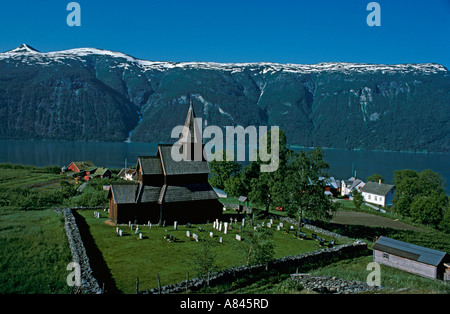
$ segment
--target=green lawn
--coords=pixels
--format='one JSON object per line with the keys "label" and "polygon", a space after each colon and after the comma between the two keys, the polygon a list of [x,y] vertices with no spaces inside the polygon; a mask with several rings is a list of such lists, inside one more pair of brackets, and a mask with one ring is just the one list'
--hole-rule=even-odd
{"label": "green lawn", "polygon": [[45,210],[23,211],[8,207],[0,207],[0,293],[39,294],[64,293],[70,293],[71,289],[66,283],[66,278],[69,273],[66,269],[67,265],[72,259],[64,229],[64,220],[62,216],[49,209]]}
{"label": "green lawn", "polygon": [[[143,233],[143,239],[139,241],[137,235],[126,225],[119,226],[124,232],[122,237],[116,236],[116,227],[107,224],[107,213],[102,211],[100,219],[94,218],[93,211],[85,210],[79,212],[89,227],[90,232],[96,245],[102,256],[101,260],[105,261],[118,289],[125,293],[135,293],[136,278],[139,277],[139,285],[141,290],[157,287],[157,272],[160,277],[162,285],[175,283],[186,279],[186,272],[188,271],[191,279],[195,274],[194,269],[195,256],[200,252],[200,243],[186,237],[186,230],[198,234],[200,238],[209,238],[210,230],[214,233],[216,260],[218,267],[222,269],[244,265],[246,261],[245,244],[234,239],[239,229],[234,228],[226,234],[213,229],[212,224],[196,225],[189,228],[185,225],[179,226],[178,230],[174,231],[172,226],[161,227],[153,225],[151,229],[147,226],[141,226],[139,231]],[[276,226],[279,222],[274,220],[274,230],[275,258],[292,255],[296,255],[305,252],[320,249],[317,241],[311,239],[311,232],[304,229],[310,240],[300,240],[293,237],[293,233],[288,233],[276,230]],[[177,242],[171,243],[164,239],[168,233],[178,238]],[[241,234],[244,240],[252,228],[247,226]],[[223,237],[223,244],[218,243],[219,237]],[[284,223],[284,229],[289,228],[289,224]],[[329,241],[330,237],[319,235]],[[203,228],[202,232],[197,231],[199,226]]]}

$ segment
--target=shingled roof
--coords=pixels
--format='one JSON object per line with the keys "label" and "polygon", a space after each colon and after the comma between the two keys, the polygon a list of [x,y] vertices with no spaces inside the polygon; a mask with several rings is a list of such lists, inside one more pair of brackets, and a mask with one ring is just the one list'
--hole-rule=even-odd
{"label": "shingled roof", "polygon": [[172,145],[159,145],[158,148],[159,154],[161,157],[162,165],[165,175],[174,175],[197,174],[209,174],[209,167],[207,161],[189,161],[191,160],[174,161],[171,154]]}
{"label": "shingled roof", "polygon": [[408,243],[382,236],[373,244],[373,249],[409,259],[431,265],[438,266],[444,259],[448,254],[444,252]]}
{"label": "shingled roof", "polygon": [[112,196],[116,204],[128,204],[135,203],[137,190],[139,186],[138,184],[112,184],[109,192]]}
{"label": "shingled roof", "polygon": [[207,200],[211,200],[218,199],[218,196],[212,187],[207,183],[199,183],[201,184],[179,185],[170,185],[168,186],[164,185],[161,193],[159,199],[159,203],[184,202],[188,201]]}
{"label": "shingled roof", "polygon": [[163,173],[161,162],[161,159],[157,156],[139,156],[138,158],[138,162],[141,166],[142,171],[143,175],[162,175]]}
{"label": "shingled roof", "polygon": [[367,182],[363,188],[361,188],[361,192],[362,192],[383,196],[387,194],[388,194],[391,189],[394,188],[394,185],[385,184],[383,183],[371,182]]}

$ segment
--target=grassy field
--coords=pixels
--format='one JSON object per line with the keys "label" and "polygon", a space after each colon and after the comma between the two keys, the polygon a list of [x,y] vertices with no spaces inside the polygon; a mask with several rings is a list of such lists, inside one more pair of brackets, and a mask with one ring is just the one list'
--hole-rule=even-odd
{"label": "grassy field", "polygon": [[17,198],[25,197],[23,193],[18,191],[24,190],[36,193],[41,196],[53,190],[58,190],[61,176],[49,172],[50,168],[48,169],[6,164],[0,164],[0,284],[0,293],[26,293],[35,294],[68,293],[72,290],[66,285],[66,278],[69,273],[66,269],[67,265],[72,259],[64,229],[64,220],[62,216],[50,209],[43,209],[23,210],[20,206],[8,205],[10,203],[18,203]]}
{"label": "grassy field", "polygon": [[[85,210],[79,212],[84,223],[89,226],[89,231],[98,249],[102,256],[97,259],[105,261],[118,289],[125,293],[135,293],[136,278],[139,277],[140,290],[157,287],[157,272],[160,277],[162,286],[184,280],[188,271],[191,277],[195,276],[195,257],[201,250],[201,243],[186,237],[186,230],[198,234],[200,238],[208,238],[211,230],[214,234],[214,251],[218,268],[223,269],[246,264],[246,246],[244,242],[240,242],[235,239],[238,229],[234,228],[226,234],[213,229],[212,223],[188,227],[184,225],[179,226],[177,231],[173,231],[173,226],[161,227],[153,225],[151,229],[147,226],[141,226],[139,231],[143,233],[143,239],[139,241],[137,235],[126,225],[119,226],[124,232],[122,237],[116,236],[116,227],[107,224],[107,212],[101,212],[101,219],[94,218],[93,211]],[[293,234],[275,230],[273,238],[275,246],[275,258],[316,250],[320,248],[317,241],[311,239],[311,232],[304,230],[310,240],[301,240],[294,238]],[[171,243],[164,239],[168,233],[178,238],[176,242]],[[244,240],[252,228],[248,226],[241,233]],[[218,243],[219,236],[223,238],[223,244]],[[318,234],[329,241],[330,237]],[[203,231],[198,231],[198,227],[202,227]],[[274,221],[275,229],[278,222]],[[284,224],[285,229],[290,225]]]}
{"label": "grassy field", "polygon": [[70,293],[71,289],[66,285],[66,278],[69,273],[66,269],[67,265],[72,259],[66,236],[63,228],[64,220],[62,216],[49,209],[32,211],[24,211],[8,207],[0,207],[0,293],[42,294],[59,293]]}

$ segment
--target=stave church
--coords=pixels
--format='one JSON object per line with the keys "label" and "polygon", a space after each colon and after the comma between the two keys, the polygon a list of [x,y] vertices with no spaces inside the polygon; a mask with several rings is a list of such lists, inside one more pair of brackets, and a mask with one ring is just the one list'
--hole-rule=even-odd
{"label": "stave church", "polygon": [[208,162],[204,157],[194,158],[194,150],[203,149],[203,143],[201,139],[200,126],[196,125],[194,109],[191,101],[185,122],[183,132],[180,136],[180,148],[184,157],[181,161],[174,161],[171,154],[172,144],[159,144],[156,156],[142,156],[138,157],[136,173],[136,181],[131,184],[112,184],[108,194],[109,204],[109,219],[117,224],[127,224],[131,222],[137,224],[146,224],[150,221],[153,224],[171,223],[176,220],[179,224],[186,223],[205,223],[221,217],[223,206],[219,201],[216,193],[208,182],[209,169]]}

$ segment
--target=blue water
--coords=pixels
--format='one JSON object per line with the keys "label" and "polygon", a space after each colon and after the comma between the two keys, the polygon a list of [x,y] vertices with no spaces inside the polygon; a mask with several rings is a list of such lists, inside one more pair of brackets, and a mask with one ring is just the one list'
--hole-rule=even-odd
{"label": "blue water", "polygon": [[[0,140],[0,163],[4,162],[39,166],[56,165],[60,166],[69,165],[71,161],[91,160],[95,165],[113,168],[124,168],[126,159],[128,166],[136,164],[138,156],[153,155],[157,152],[157,143],[94,142],[74,141],[46,141],[24,140]],[[426,169],[430,169],[440,174],[446,182],[446,191],[450,195],[450,154],[438,153],[418,153],[350,150],[340,149],[324,149],[326,161],[330,163],[329,175],[339,179],[348,179],[356,171],[357,177],[363,179],[375,173],[381,174],[387,183],[391,183],[393,179],[393,171],[401,169],[411,169],[419,171]],[[303,149],[294,146],[294,150]]]}

